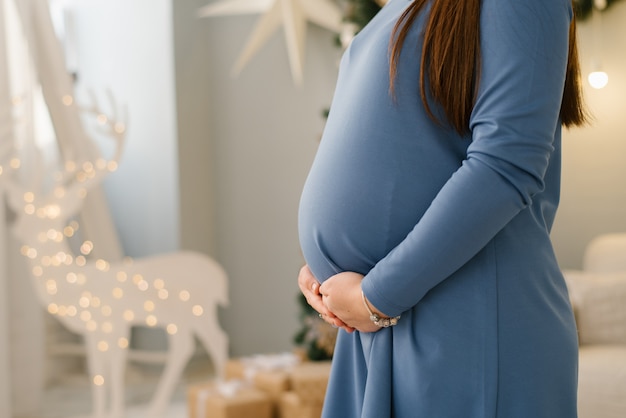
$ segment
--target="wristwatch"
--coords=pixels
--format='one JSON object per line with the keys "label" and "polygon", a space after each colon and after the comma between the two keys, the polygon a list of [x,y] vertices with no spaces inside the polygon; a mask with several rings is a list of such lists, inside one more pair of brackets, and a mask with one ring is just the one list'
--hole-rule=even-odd
{"label": "wristwatch", "polygon": [[385,328],[397,325],[398,322],[401,317],[400,315],[393,317],[382,317],[376,313],[373,312],[368,303],[362,290],[362,299],[364,304],[369,314],[370,319],[376,326],[380,327]]}

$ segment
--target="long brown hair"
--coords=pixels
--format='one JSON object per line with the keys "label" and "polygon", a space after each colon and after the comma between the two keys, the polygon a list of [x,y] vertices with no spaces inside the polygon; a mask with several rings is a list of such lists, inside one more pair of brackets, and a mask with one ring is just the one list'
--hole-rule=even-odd
{"label": "long brown hair", "polygon": [[[441,105],[448,121],[460,134],[468,133],[470,116],[475,102],[480,69],[480,0],[437,0],[432,3],[424,34],[423,48],[421,57],[420,82],[421,98],[427,112],[432,119],[436,120],[429,103],[425,79],[429,80],[429,92],[433,100]],[[569,49],[565,83],[560,115],[561,123],[567,127],[584,125],[588,119],[583,102],[578,53],[576,43],[576,26],[573,18],[569,33]],[[390,42],[390,88],[393,94],[397,72],[397,67],[402,47],[408,34],[410,28],[421,10],[428,4],[430,0],[414,0],[400,17],[394,28]]]}

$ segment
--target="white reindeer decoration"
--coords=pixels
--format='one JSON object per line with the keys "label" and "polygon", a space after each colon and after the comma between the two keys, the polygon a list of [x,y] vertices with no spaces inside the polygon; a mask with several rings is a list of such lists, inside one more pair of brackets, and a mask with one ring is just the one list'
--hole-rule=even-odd
{"label": "white reindeer decoration", "polygon": [[[23,244],[22,253],[30,263],[34,286],[40,302],[70,330],[83,336],[86,346],[93,398],[93,417],[106,417],[122,418],[124,414],[124,375],[131,328],[138,325],[165,328],[169,337],[168,356],[164,371],[146,416],[158,417],[163,414],[182,371],[194,350],[194,335],[198,338],[209,354],[219,375],[227,359],[228,338],[218,324],[217,305],[227,305],[227,276],[219,264],[205,255],[189,252],[178,252],[116,263],[103,260],[91,260],[88,256],[93,246],[89,241],[82,242],[78,256],[72,249],[68,239],[77,233],[77,224],[73,219],[79,212],[86,192],[117,167],[124,140],[124,125],[99,115],[98,119],[117,142],[115,154],[111,160],[100,159],[94,162],[66,163],[64,172],[50,191],[41,193],[24,189],[8,176],[10,170],[4,170],[5,186],[9,203],[16,215],[12,230]],[[14,158],[9,167],[18,168],[19,161]]]}

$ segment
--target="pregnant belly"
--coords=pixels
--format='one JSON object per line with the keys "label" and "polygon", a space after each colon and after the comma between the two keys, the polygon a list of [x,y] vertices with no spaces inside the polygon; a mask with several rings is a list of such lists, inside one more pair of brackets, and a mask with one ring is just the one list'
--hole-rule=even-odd
{"label": "pregnant belly", "polygon": [[301,248],[306,262],[318,280],[323,281],[333,275],[343,271],[353,271],[365,274],[409,233],[427,206],[418,204],[418,200],[400,188],[398,180],[392,176],[382,173],[371,173],[365,174],[361,171],[351,170],[341,176],[332,176],[325,170],[319,172],[313,169],[303,190],[299,211],[299,231]]}

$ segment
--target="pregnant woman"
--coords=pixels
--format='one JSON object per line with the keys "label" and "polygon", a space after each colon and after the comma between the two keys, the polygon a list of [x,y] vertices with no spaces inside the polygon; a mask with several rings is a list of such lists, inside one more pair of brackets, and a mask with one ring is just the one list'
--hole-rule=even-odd
{"label": "pregnant woman", "polygon": [[324,418],[576,418],[577,334],[568,295],[549,237],[559,199],[561,128],[585,124],[586,115],[582,103],[573,11],[569,0],[391,0],[356,37],[342,58],[337,86],[325,132],[302,194],[299,213],[300,242],[306,262],[297,279],[302,293],[326,321],[340,328],[323,413]]}

